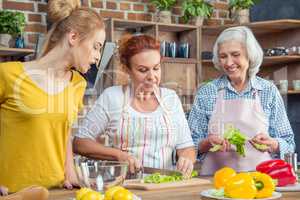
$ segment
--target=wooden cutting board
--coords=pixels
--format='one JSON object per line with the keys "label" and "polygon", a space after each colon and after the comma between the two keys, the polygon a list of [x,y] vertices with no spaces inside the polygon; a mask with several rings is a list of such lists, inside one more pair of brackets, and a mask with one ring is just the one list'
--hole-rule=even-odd
{"label": "wooden cutting board", "polygon": [[157,184],[151,183],[141,183],[140,180],[135,179],[131,180],[126,180],[123,186],[129,189],[149,190],[157,190],[171,188],[183,187],[190,186],[194,186],[207,184],[211,184],[211,181],[205,179],[197,178],[193,178],[191,179],[173,182],[161,183]]}

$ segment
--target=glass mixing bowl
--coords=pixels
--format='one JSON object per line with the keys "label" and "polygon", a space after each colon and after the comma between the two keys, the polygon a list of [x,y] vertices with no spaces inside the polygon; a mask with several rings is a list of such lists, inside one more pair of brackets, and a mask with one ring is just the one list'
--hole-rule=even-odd
{"label": "glass mixing bowl", "polygon": [[78,157],[80,158],[75,158],[75,167],[80,186],[83,187],[87,187],[97,191],[104,191],[108,188],[112,186],[122,185],[126,177],[128,169],[128,165],[126,162],[110,161],[95,160],[82,157]]}

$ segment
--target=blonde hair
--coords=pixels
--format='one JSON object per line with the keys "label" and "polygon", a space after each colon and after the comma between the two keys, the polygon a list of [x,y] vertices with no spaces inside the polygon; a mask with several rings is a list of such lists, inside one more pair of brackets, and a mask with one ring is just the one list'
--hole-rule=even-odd
{"label": "blonde hair", "polygon": [[102,18],[99,13],[89,8],[80,8],[80,0],[49,0],[48,5],[48,17],[53,24],[52,27],[47,34],[41,54],[41,57],[45,55],[58,44],[62,41],[62,39],[65,35],[67,33],[73,30],[77,32],[79,36],[81,41],[85,39],[90,34],[95,30],[104,29],[104,23]]}

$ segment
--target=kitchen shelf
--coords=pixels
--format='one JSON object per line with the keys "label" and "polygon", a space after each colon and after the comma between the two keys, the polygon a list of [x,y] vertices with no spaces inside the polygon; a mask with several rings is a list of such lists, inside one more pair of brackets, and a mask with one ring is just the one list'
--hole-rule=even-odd
{"label": "kitchen shelf", "polygon": [[[290,56],[274,56],[264,57],[263,63],[262,66],[269,66],[282,64],[286,64],[296,62],[300,62],[300,55],[292,55]],[[202,60],[202,64],[209,65],[213,65],[212,60]]]}
{"label": "kitchen shelf", "polygon": [[[288,30],[300,28],[300,20],[288,19],[284,19],[280,20],[274,20],[258,22],[254,22],[245,24],[242,24],[250,28],[254,33],[259,35],[262,34],[272,34]],[[237,26],[237,24],[229,24],[231,25],[211,26],[203,26],[202,30],[203,34],[208,35],[217,35],[222,31],[227,28]]]}
{"label": "kitchen shelf", "polygon": [[33,49],[17,48],[10,48],[4,47],[0,47],[0,56],[13,56],[20,57],[32,54],[36,51]]}
{"label": "kitchen shelf", "polygon": [[194,64],[198,63],[197,59],[191,58],[175,58],[169,57],[165,57],[161,60],[165,63],[185,63]]}
{"label": "kitchen shelf", "polygon": [[288,94],[300,94],[300,90],[288,90]]}

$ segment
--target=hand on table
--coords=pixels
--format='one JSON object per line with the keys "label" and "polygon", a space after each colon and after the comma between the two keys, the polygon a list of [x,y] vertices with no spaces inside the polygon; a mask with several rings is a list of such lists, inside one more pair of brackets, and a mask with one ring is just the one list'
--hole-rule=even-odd
{"label": "hand on table", "polygon": [[0,186],[0,196],[4,196],[8,195],[8,188],[4,187],[5,186]]}
{"label": "hand on table", "polygon": [[71,167],[66,167],[65,172],[65,179],[63,185],[64,188],[69,189],[73,189],[73,187],[79,187],[79,182],[74,168],[73,166]]}

